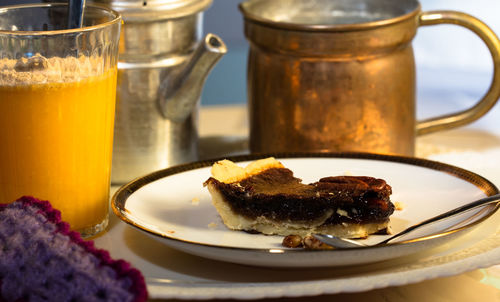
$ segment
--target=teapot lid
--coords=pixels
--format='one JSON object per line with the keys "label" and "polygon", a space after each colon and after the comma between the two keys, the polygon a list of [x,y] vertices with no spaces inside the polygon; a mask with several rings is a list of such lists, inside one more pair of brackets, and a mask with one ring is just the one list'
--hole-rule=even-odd
{"label": "teapot lid", "polygon": [[125,21],[148,21],[162,19],[183,17],[189,15],[195,14],[208,8],[208,7],[212,2],[212,0],[92,0],[88,1],[91,2],[104,5],[120,13]]}

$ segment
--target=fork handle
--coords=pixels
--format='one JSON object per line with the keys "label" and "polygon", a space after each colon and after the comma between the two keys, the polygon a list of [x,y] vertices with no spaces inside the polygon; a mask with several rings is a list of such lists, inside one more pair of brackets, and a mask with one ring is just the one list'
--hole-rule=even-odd
{"label": "fork handle", "polygon": [[491,204],[500,202],[500,194],[496,194],[478,200],[456,208],[447,212],[438,215],[429,219],[423,221],[406,229],[391,237],[377,244],[378,245],[386,244],[393,240],[409,233],[426,225],[440,221],[477,208]]}

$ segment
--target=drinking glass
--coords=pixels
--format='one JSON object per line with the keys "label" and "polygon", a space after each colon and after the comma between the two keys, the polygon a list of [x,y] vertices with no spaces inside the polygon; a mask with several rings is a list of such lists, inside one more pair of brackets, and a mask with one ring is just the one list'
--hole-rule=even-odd
{"label": "drinking glass", "polygon": [[122,18],[118,13],[104,8],[85,6],[82,28],[68,29],[67,4],[36,4],[0,8],[0,203],[9,203],[24,195],[30,195],[37,198],[50,201],[53,207],[61,211],[62,218],[84,237],[90,237],[105,229],[108,222],[110,178],[116,86],[118,46]]}

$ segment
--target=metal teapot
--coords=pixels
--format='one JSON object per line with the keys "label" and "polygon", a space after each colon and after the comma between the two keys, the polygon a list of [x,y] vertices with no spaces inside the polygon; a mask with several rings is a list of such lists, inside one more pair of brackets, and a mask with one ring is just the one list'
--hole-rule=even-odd
{"label": "metal teapot", "polygon": [[198,139],[197,125],[199,101],[203,85],[208,74],[214,65],[227,51],[224,42],[214,34],[208,34],[202,39],[202,15],[213,0],[160,0],[152,1],[120,0],[93,0],[93,2],[105,5],[121,13],[124,23],[120,44],[118,69],[117,104],[115,121],[114,144],[111,181],[115,184],[124,183],[144,174],[170,166],[195,160],[197,159]]}

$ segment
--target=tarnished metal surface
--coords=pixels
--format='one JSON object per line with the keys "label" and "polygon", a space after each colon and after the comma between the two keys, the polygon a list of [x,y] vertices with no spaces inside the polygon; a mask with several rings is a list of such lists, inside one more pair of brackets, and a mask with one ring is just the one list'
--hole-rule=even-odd
{"label": "tarnished metal surface", "polygon": [[170,19],[194,15],[207,9],[212,2],[212,0],[88,0],[90,1],[111,7],[122,15],[127,22],[149,22],[156,21],[160,19]]}
{"label": "tarnished metal surface", "polygon": [[[107,5],[122,13],[124,24],[122,32],[118,67],[117,104],[113,155],[112,182],[116,184],[123,183],[150,172],[178,164],[196,160],[198,136],[197,129],[197,113],[202,86],[208,73],[216,62],[227,51],[224,43],[216,36],[212,34],[202,37],[202,10],[207,8],[211,1],[203,0],[123,1],[95,0],[95,2]],[[165,112],[167,107],[176,110]]]}
{"label": "tarnished metal surface", "polygon": [[[425,133],[458,126],[480,117],[495,103],[500,94],[498,90],[499,80],[494,83],[489,95],[481,103],[482,111],[472,108],[474,118],[465,119],[458,113],[446,118],[434,118],[431,126],[427,120],[419,124],[415,117],[415,65],[411,42],[420,24],[430,24],[424,17],[431,13],[421,13],[419,2],[412,0],[397,1],[389,0],[366,1],[360,0],[326,1],[280,0],[273,1],[251,0],[241,4],[240,8],[245,18],[245,34],[250,43],[248,66],[248,93],[250,116],[250,150],[255,152],[304,151],[361,151],[413,155],[416,133]],[[495,70],[498,69],[498,39],[487,29],[468,19],[470,27],[486,41],[495,60]],[[439,18],[434,23],[455,23],[466,26],[462,14],[447,13],[447,18]]]}

